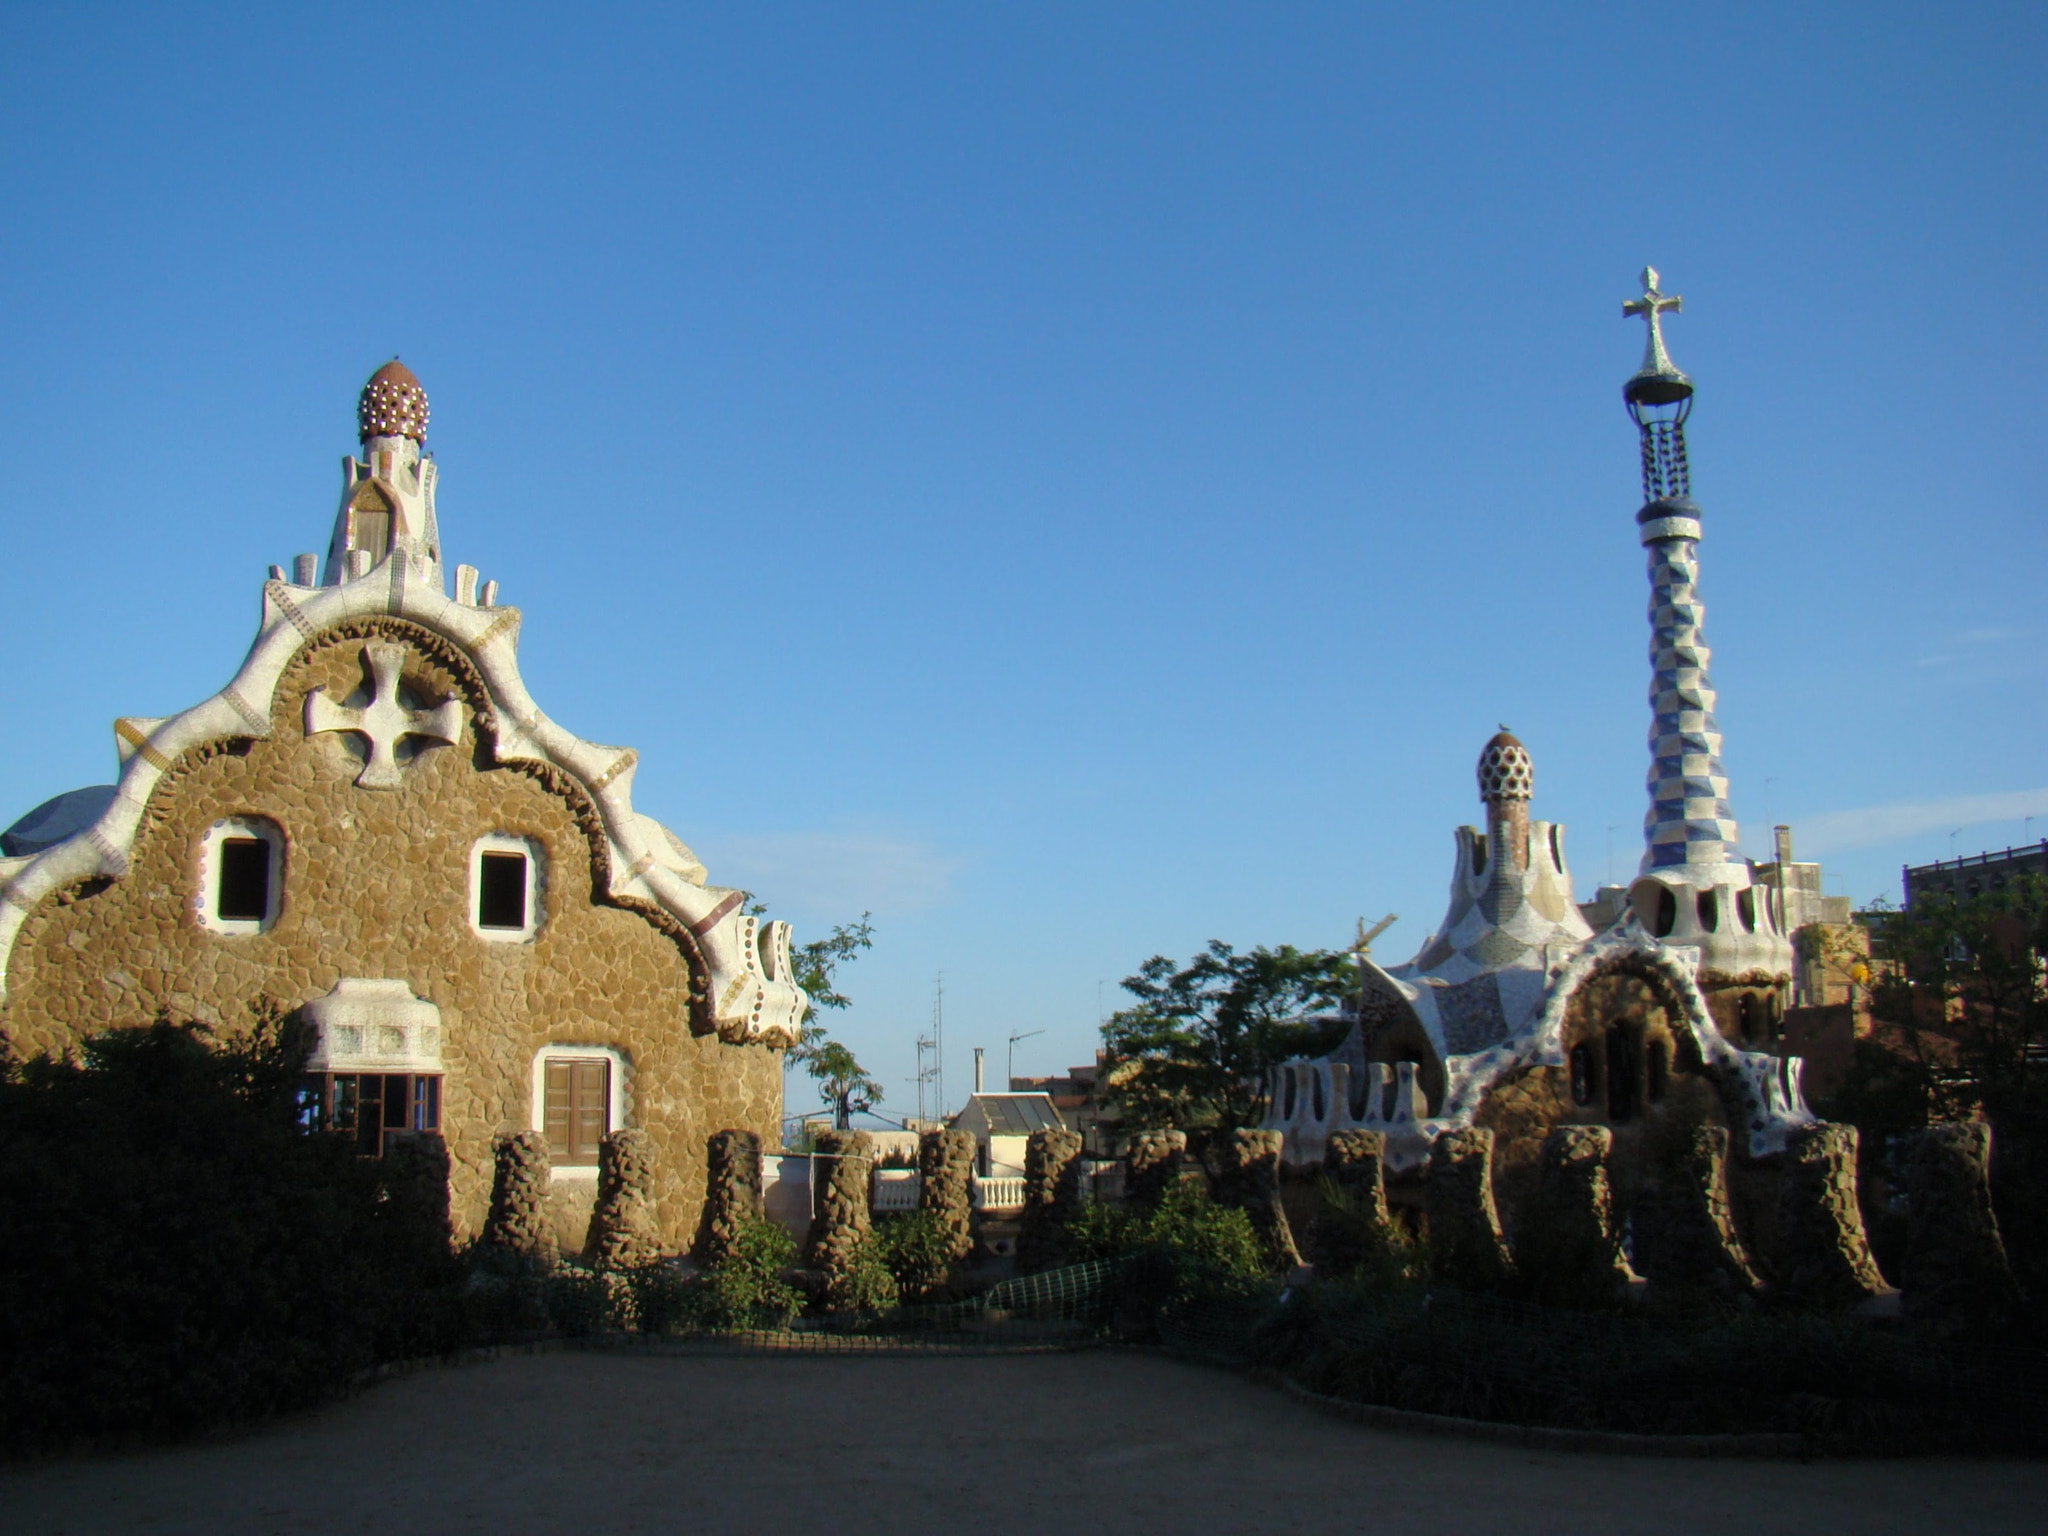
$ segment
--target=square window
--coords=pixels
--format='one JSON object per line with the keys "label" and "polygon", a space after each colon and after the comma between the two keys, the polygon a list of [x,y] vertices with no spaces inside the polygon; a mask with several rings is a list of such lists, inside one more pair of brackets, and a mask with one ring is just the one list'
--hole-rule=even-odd
{"label": "square window", "polygon": [[220,864],[215,914],[224,921],[262,922],[268,916],[271,859],[269,846],[263,838],[231,836],[221,840],[218,853]]}
{"label": "square window", "polygon": [[527,926],[527,860],[524,854],[486,851],[481,854],[477,886],[478,925],[484,928],[522,930]]}

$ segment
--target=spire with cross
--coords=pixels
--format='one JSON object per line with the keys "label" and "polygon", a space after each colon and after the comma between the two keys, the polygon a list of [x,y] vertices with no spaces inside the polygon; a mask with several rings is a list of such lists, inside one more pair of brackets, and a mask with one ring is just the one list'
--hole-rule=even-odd
{"label": "spire with cross", "polygon": [[1647,329],[1644,359],[1640,369],[1625,385],[1625,395],[1632,404],[1669,405],[1692,395],[1691,380],[1672,362],[1664,343],[1660,318],[1666,313],[1682,313],[1683,297],[1660,292],[1660,276],[1654,267],[1646,266],[1639,276],[1645,290],[1640,297],[1623,301],[1624,316],[1643,316]]}

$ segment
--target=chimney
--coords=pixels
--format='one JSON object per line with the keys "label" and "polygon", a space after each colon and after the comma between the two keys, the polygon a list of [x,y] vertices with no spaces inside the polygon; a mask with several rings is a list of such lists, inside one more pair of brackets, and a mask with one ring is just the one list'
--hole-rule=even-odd
{"label": "chimney", "polygon": [[979,1094],[984,1091],[984,1049],[977,1046],[974,1050],[974,1093]]}
{"label": "chimney", "polygon": [[1779,824],[1774,827],[1775,853],[1776,859],[1781,867],[1792,863],[1792,830],[1789,825]]}

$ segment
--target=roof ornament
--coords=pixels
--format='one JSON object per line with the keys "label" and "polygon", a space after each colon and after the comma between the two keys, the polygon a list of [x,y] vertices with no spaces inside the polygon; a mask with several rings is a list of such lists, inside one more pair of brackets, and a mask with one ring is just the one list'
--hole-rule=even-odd
{"label": "roof ornament", "polygon": [[1684,424],[1690,413],[1694,392],[1693,381],[1673,363],[1665,347],[1661,326],[1662,315],[1682,312],[1683,296],[1663,294],[1659,274],[1654,267],[1645,266],[1640,275],[1644,293],[1622,304],[1623,317],[1643,316],[1647,329],[1643,364],[1624,384],[1624,400],[1640,435],[1645,508],[1662,502],[1690,507],[1689,467],[1684,438]]}

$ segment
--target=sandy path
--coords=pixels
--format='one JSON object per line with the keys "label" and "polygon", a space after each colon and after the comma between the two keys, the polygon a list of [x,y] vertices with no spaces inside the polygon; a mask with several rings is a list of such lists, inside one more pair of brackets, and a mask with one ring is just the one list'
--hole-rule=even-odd
{"label": "sandy path", "polygon": [[1241,1532],[1409,1530],[1591,1536],[1608,1531],[1821,1532],[2038,1532],[2048,1527],[2048,1464],[2003,1460],[1737,1463],[1570,1455],[1373,1431],[1328,1418],[1232,1375],[1131,1353],[959,1358],[688,1357],[564,1352],[421,1373],[233,1442],[0,1472],[0,1530],[13,1536],[132,1532],[307,1536],[330,1532],[432,1533],[771,1532]]}

